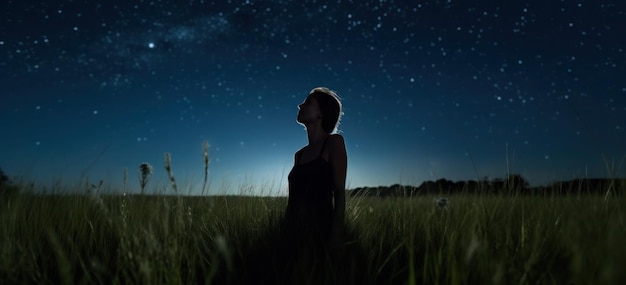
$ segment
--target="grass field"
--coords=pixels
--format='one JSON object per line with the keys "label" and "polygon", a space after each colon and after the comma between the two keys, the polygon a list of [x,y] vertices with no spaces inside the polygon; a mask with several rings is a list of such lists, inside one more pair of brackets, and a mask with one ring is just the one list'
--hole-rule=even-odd
{"label": "grass field", "polygon": [[542,197],[457,195],[449,196],[446,206],[436,203],[437,196],[420,196],[409,198],[381,198],[348,197],[346,213],[347,230],[345,250],[340,264],[322,263],[304,258],[287,264],[280,257],[279,225],[286,206],[286,198],[226,196],[202,197],[127,195],[39,195],[20,194],[2,198],[0,212],[0,284],[321,284],[626,284],[626,195],[597,196],[559,195]]}

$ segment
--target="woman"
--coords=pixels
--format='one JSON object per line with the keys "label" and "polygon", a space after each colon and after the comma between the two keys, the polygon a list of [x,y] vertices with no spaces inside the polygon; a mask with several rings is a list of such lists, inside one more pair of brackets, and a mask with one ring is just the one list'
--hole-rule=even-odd
{"label": "woman", "polygon": [[289,183],[289,195],[285,218],[288,242],[299,252],[318,253],[330,250],[333,256],[341,249],[344,226],[345,194],[345,185],[347,166],[347,158],[344,139],[336,130],[341,114],[341,103],[336,93],[325,87],[319,87],[312,90],[304,102],[298,106],[297,122],[305,126],[308,137],[308,144],[295,153],[294,165],[288,177]]}

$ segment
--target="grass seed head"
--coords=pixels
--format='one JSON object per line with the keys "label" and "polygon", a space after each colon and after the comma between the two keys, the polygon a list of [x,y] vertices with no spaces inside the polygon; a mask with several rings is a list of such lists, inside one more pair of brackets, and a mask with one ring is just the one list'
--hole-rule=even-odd
{"label": "grass seed head", "polygon": [[140,182],[141,192],[143,195],[146,186],[148,182],[149,177],[152,172],[152,167],[149,163],[143,162],[145,163],[140,164],[139,168],[140,176]]}
{"label": "grass seed head", "polygon": [[450,203],[448,199],[444,197],[440,197],[436,199],[436,204],[439,210],[448,210],[450,205]]}

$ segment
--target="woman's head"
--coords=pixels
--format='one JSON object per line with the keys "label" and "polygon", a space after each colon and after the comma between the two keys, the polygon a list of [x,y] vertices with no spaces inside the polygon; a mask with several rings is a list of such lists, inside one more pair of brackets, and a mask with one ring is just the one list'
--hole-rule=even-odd
{"label": "woman's head", "polygon": [[325,87],[317,87],[310,91],[309,96],[313,98],[317,101],[321,115],[322,125],[323,130],[327,133],[333,133],[336,129],[339,124],[342,111],[342,105],[339,96],[333,91]]}

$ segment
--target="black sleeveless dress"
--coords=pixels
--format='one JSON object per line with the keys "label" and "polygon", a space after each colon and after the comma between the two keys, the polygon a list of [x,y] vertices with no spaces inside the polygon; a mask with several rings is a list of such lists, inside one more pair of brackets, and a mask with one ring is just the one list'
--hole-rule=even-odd
{"label": "black sleeveless dress", "polygon": [[324,245],[328,243],[332,224],[333,208],[333,204],[332,175],[330,163],[322,158],[322,154],[326,145],[327,137],[317,158],[304,164],[300,164],[301,152],[296,155],[296,163],[290,172],[288,177],[289,185],[289,191],[288,204],[285,216],[286,229],[292,240],[295,239],[304,242],[311,242],[314,244]]}

